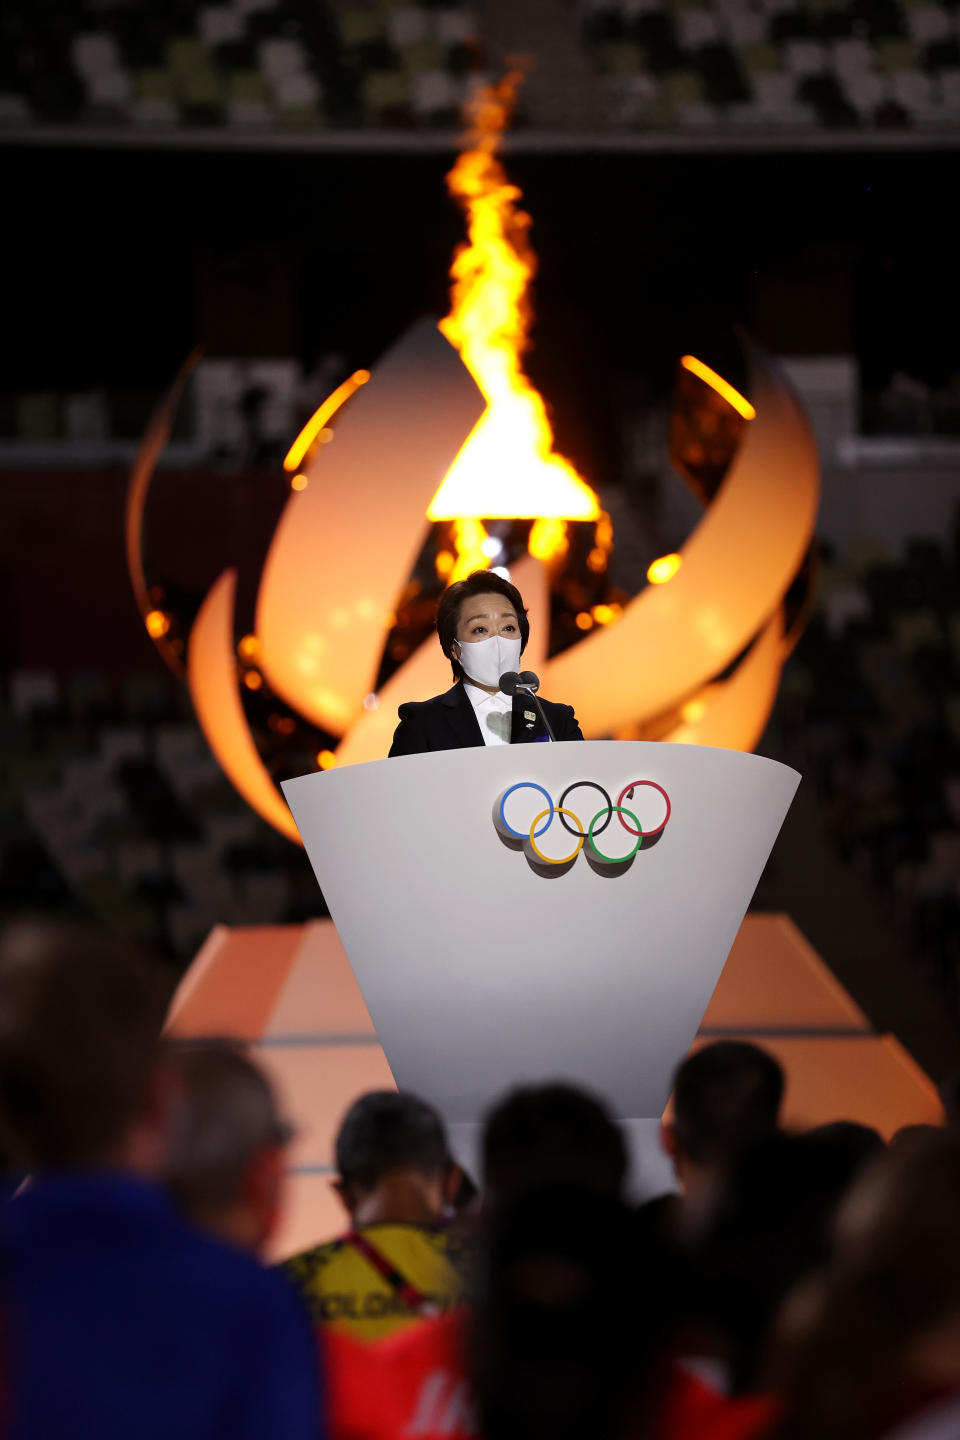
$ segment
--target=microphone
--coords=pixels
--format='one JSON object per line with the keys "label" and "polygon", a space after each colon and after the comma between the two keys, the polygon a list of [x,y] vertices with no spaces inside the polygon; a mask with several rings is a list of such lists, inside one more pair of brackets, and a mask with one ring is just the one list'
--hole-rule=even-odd
{"label": "microphone", "polygon": [[538,676],[533,671],[514,672],[506,672],[500,677],[499,686],[503,693],[513,696],[520,694],[529,695],[543,722],[550,741],[556,741],[555,736],[537,693],[540,684]]}

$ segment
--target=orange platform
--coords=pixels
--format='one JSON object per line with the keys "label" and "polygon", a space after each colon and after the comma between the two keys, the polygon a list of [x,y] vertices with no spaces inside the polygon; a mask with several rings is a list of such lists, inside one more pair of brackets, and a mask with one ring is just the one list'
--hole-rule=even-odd
{"label": "orange platform", "polygon": [[[214,928],[177,990],[169,1016],[169,1032],[182,1036],[229,1034],[248,1041],[273,1079],[297,1134],[292,1149],[289,1211],[274,1248],[278,1257],[342,1230],[344,1216],[330,1187],[333,1136],[345,1108],[364,1090],[394,1085],[392,1075],[332,921],[320,920],[301,926]],[[787,1073],[786,1124],[803,1127],[836,1119],[853,1119],[874,1125],[887,1137],[906,1123],[939,1123],[941,1112],[935,1087],[893,1036],[879,1035],[786,915],[757,913],[746,916],[705,1015],[696,1044],[721,1036],[745,1037],[765,1046],[780,1059]]]}

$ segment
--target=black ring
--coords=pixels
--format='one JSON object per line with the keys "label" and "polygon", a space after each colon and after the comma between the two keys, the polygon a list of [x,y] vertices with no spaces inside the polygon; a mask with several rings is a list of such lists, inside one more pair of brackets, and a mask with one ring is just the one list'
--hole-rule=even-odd
{"label": "black ring", "polygon": [[[599,791],[605,801],[608,812],[607,816],[603,823],[594,833],[600,835],[611,821],[614,809],[610,796],[602,786],[595,782],[585,780],[571,783],[563,793],[557,808],[558,812],[565,803],[567,797],[573,789],[581,787],[593,788]],[[588,838],[586,833],[578,830],[568,824],[566,819],[561,813],[559,817],[562,825],[568,833],[584,840]]]}

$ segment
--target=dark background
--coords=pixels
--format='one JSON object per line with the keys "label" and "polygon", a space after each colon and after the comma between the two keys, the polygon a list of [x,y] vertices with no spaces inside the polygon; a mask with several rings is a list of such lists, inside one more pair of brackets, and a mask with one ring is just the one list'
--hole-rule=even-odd
{"label": "dark background", "polygon": [[[656,395],[669,389],[677,354],[690,349],[734,370],[738,362],[730,328],[741,321],[777,354],[856,353],[867,393],[879,391],[897,368],[937,385],[947,380],[958,321],[954,203],[956,161],[953,152],[865,151],[806,154],[509,154],[508,173],[523,189],[539,264],[534,296],[537,321],[529,369],[552,407],[558,442],[598,485],[615,481],[610,435],[616,393],[627,380]],[[298,355],[308,367],[322,353],[339,352],[348,367],[367,365],[419,314],[447,309],[449,257],[463,235],[462,216],[445,191],[449,153],[370,154],[23,148],[0,151],[7,198],[4,331],[0,393],[43,388],[130,387],[160,393],[196,341],[219,355]]]}

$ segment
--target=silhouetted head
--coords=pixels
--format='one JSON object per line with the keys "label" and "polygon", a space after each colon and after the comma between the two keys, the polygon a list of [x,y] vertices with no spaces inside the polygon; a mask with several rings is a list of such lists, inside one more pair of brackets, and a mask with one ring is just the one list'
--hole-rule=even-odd
{"label": "silhouetted head", "polygon": [[489,1215],[478,1263],[477,1285],[469,1332],[469,1355],[480,1433],[491,1440],[601,1440],[646,1433],[643,1422],[657,1400],[658,1350],[670,1327],[670,1290],[662,1256],[628,1208],[613,1196],[575,1187],[526,1190]]}
{"label": "silhouetted head", "polygon": [[729,1362],[734,1386],[751,1388],[761,1371],[767,1339],[780,1307],[793,1288],[824,1264],[830,1252],[833,1223],[845,1196],[876,1150],[859,1136],[857,1154],[846,1135],[841,1143],[836,1134],[823,1136],[815,1133],[796,1136],[777,1134],[742,1148],[728,1164],[716,1190],[714,1208],[704,1234],[693,1248],[693,1309],[717,1338]]}
{"label": "silhouetted head", "polygon": [[259,1253],[273,1233],[280,1217],[285,1178],[285,1151],[293,1130],[280,1116],[273,1091],[265,1075],[240,1044],[223,1039],[172,1041],[166,1048],[166,1064],[179,1083],[179,1105],[164,1165],[164,1179],[179,1208],[196,1224],[241,1247]]}
{"label": "silhouetted head", "polygon": [[335,1186],[354,1223],[428,1223],[438,1220],[459,1184],[460,1174],[451,1163],[444,1123],[436,1110],[420,1098],[406,1092],[378,1091],[362,1095],[347,1111],[336,1138],[335,1153],[339,1178]]}
{"label": "silhouetted head", "polygon": [[866,1164],[885,1149],[884,1139],[874,1127],[851,1121],[836,1121],[816,1127],[806,1133],[806,1139],[816,1147],[817,1163],[821,1174],[826,1178],[832,1173],[837,1195],[841,1194],[857,1177]]}
{"label": "silhouetted head", "polygon": [[681,1062],[674,1077],[674,1126],[678,1145],[686,1156],[698,1162],[723,1161],[747,1145],[775,1132],[784,1090],[784,1075],[778,1060],[758,1046],[739,1040],[720,1040],[704,1046]]}
{"label": "silhouetted head", "polygon": [[686,1194],[699,1204],[703,1193],[713,1185],[717,1175],[744,1147],[776,1132],[784,1087],[783,1071],[774,1057],[756,1045],[736,1040],[722,1040],[707,1044],[690,1055],[679,1066],[674,1076],[673,1118],[662,1125],[662,1146],[672,1159],[677,1177]]}
{"label": "silhouetted head", "polygon": [[535,1188],[547,1186],[578,1187],[601,1194],[619,1196],[627,1174],[627,1154],[622,1132],[601,1101],[578,1087],[561,1082],[515,1088],[487,1114],[483,1139],[484,1196],[496,1205]]}
{"label": "silhouetted head", "polygon": [[159,1094],[158,1045],[168,994],[158,971],[127,943],[92,925],[38,922],[14,924],[0,936],[0,1132],[13,1164],[30,1169],[45,1170],[129,1164],[149,1170],[159,1158],[160,1133],[166,1122],[166,1100]]}
{"label": "silhouetted head", "polygon": [[887,1432],[892,1417],[903,1418],[911,1405],[960,1389],[960,1142],[953,1133],[933,1129],[877,1156],[851,1187],[837,1214],[832,1257],[820,1283],[807,1300],[805,1322],[783,1339],[776,1378],[784,1388],[789,1414],[782,1433],[796,1440],[863,1440]]}

